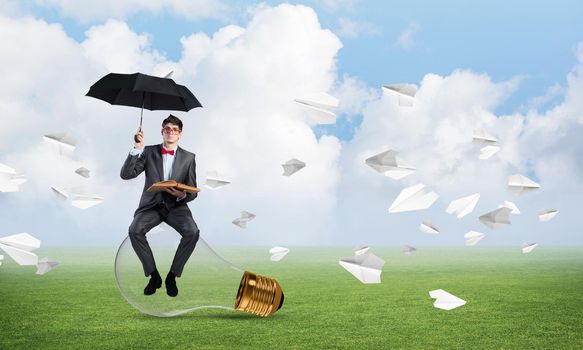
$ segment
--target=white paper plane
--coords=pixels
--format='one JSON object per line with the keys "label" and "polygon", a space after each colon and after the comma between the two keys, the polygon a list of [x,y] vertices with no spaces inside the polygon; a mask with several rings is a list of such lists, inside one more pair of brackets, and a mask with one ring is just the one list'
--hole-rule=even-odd
{"label": "white paper plane", "polygon": [[2,264],[2,260],[3,262],[4,256],[3,255],[0,255],[0,267]]}
{"label": "white paper plane", "polygon": [[381,283],[381,274],[385,261],[372,253],[365,253],[363,254],[355,255],[351,257],[344,258],[339,260],[340,265],[363,283],[368,284],[376,284]]}
{"label": "white paper plane", "polygon": [[464,235],[465,243],[466,246],[474,246],[481,240],[485,237],[485,234],[479,232],[473,231],[469,231]]}
{"label": "white paper plane", "polygon": [[420,231],[426,234],[439,234],[439,230],[435,227],[431,221],[427,220],[426,220],[422,222],[419,227]]}
{"label": "white paper plane", "polygon": [[300,170],[306,166],[306,163],[303,162],[294,158],[289,160],[286,163],[282,164],[282,166],[284,170],[283,176],[289,176],[295,173]]}
{"label": "white paper plane", "polygon": [[357,255],[361,255],[367,253],[370,248],[371,247],[365,246],[360,246],[355,248],[354,249],[354,254]]}
{"label": "white paper plane", "polygon": [[504,201],[504,203],[503,204],[498,206],[498,208],[505,207],[511,209],[511,213],[514,214],[519,214],[521,213],[515,203],[508,201]]}
{"label": "white paper plane", "polygon": [[77,140],[73,136],[65,132],[60,133],[56,133],[43,135],[43,138],[50,143],[56,145],[60,151],[64,151],[63,150],[71,152],[76,148]]}
{"label": "white paper plane", "polygon": [[336,114],[332,111],[339,106],[338,99],[325,93],[318,93],[293,100],[301,106],[316,123],[321,124],[336,124]]}
{"label": "white paper plane", "polygon": [[246,228],[248,222],[252,220],[256,217],[256,215],[248,212],[246,211],[241,211],[241,213],[240,217],[232,221],[232,223],[238,226],[243,229]]}
{"label": "white paper plane", "polygon": [[434,290],[429,292],[430,298],[436,299],[433,305],[436,308],[442,309],[448,311],[464,305],[466,304],[466,301],[461,299],[456,296],[445,291],[441,289],[437,289],[439,290]]}
{"label": "white paper plane", "polygon": [[404,245],[403,249],[403,253],[406,255],[411,255],[415,253],[417,249],[414,247],[408,245]]}
{"label": "white paper plane", "polygon": [[69,195],[67,189],[54,186],[51,186],[51,188],[53,191],[53,192],[57,197],[57,198],[65,200],[69,198]]}
{"label": "white paper plane", "polygon": [[476,193],[471,195],[454,200],[450,203],[446,210],[447,214],[452,214],[457,216],[457,218],[461,218],[471,213],[474,209],[480,197],[480,193]]}
{"label": "white paper plane", "polygon": [[496,229],[511,223],[509,219],[509,215],[512,211],[512,209],[506,207],[502,207],[495,210],[485,214],[479,217],[479,221],[485,225],[492,229]]}
{"label": "white paper plane", "polygon": [[493,136],[486,131],[482,129],[475,129],[473,133],[473,142],[476,143],[480,144],[491,145],[496,144],[498,140]]}
{"label": "white paper plane", "polygon": [[483,160],[488,159],[493,155],[500,151],[500,147],[498,146],[485,146],[480,149],[480,153],[479,158]]}
{"label": "white paper plane", "polygon": [[512,193],[519,196],[532,191],[536,190],[541,187],[539,184],[524,176],[519,174],[516,174],[509,177],[508,182],[508,190]]}
{"label": "white paper plane", "polygon": [[538,212],[539,221],[544,222],[546,222],[552,219],[553,218],[558,214],[558,210],[554,209],[543,209]]}
{"label": "white paper plane", "polygon": [[41,275],[43,275],[51,270],[55,267],[59,265],[59,262],[55,260],[46,257],[38,261],[36,274]]}
{"label": "white paper plane", "polygon": [[208,170],[206,179],[205,186],[206,187],[210,189],[214,189],[230,184],[230,181],[226,179],[219,175],[220,174],[216,171],[209,171]]}
{"label": "white paper plane", "polygon": [[168,79],[172,78],[172,76],[174,72],[174,70],[171,70],[163,77]]}
{"label": "white paper plane", "polygon": [[272,254],[270,258],[271,261],[275,261],[276,262],[281,260],[289,253],[289,249],[284,247],[276,246],[269,250],[269,253]]}
{"label": "white paper plane", "polygon": [[72,206],[79,208],[84,210],[100,204],[104,201],[104,198],[96,195],[89,194],[73,193],[71,197],[71,202]]}
{"label": "white paper plane", "polygon": [[27,181],[24,174],[18,172],[14,169],[6,165],[0,163],[0,192],[19,192],[20,188],[19,186]]}
{"label": "white paper plane", "polygon": [[88,178],[90,177],[90,170],[83,167],[81,167],[76,170],[74,172],[83,177]]}
{"label": "white paper plane", "polygon": [[409,165],[398,156],[398,152],[394,150],[388,150],[373,156],[366,159],[365,163],[380,173],[393,179],[399,180],[415,172],[416,170],[413,166]]}
{"label": "white paper plane", "polygon": [[395,200],[394,200],[389,209],[389,213],[393,213],[426,209],[430,207],[435,202],[439,196],[434,192],[425,193],[424,189],[425,185],[423,184],[419,184],[403,189]]}
{"label": "white paper plane", "polygon": [[23,266],[30,265],[36,265],[38,261],[38,256],[30,251],[40,248],[41,241],[27,233],[20,233],[18,234],[12,235],[0,238],[0,248],[14,260],[18,264]]}
{"label": "white paper plane", "polygon": [[524,243],[522,247],[522,251],[524,255],[525,254],[529,253],[537,247],[537,243]]}
{"label": "white paper plane", "polygon": [[399,106],[412,107],[414,102],[414,97],[417,92],[417,86],[413,84],[405,83],[400,83],[396,84],[387,84],[383,85],[384,91],[388,91],[396,94],[398,98],[398,102]]}

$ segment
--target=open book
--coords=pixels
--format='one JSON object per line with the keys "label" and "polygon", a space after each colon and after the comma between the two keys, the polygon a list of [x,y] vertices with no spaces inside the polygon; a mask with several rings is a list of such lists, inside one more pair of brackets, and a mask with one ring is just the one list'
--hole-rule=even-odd
{"label": "open book", "polygon": [[147,192],[154,192],[163,190],[167,188],[173,187],[177,189],[193,193],[196,193],[200,191],[200,189],[196,187],[189,186],[181,183],[178,183],[174,180],[169,180],[167,181],[163,181],[155,183],[147,189]]}

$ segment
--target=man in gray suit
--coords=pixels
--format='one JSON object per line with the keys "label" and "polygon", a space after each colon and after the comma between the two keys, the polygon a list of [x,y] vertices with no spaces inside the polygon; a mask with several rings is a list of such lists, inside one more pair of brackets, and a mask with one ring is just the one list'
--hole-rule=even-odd
{"label": "man in gray suit", "polygon": [[151,192],[145,192],[151,185],[159,181],[172,180],[191,186],[196,187],[196,171],[195,154],[178,147],[183,125],[181,119],[171,115],[162,122],[162,130],[163,144],[154,145],[143,147],[144,134],[140,130],[136,135],[134,147],[131,151],[122,167],[120,174],[121,178],[126,180],[135,178],[145,170],[145,183],[142,195],[129,230],[129,236],[133,247],[143,266],[145,277],[150,276],[150,280],[144,289],[144,295],[152,295],[161,287],[162,279],[157,269],[151,249],[146,238],[146,233],[163,221],[180,233],[182,237],[176,252],[169,272],[165,280],[167,294],[172,297],[177,296],[178,292],[175,278],[181,276],[185,264],[194,250],[199,237],[199,230],[186,203],[198,197],[196,193],[191,193],[172,188],[165,191]]}

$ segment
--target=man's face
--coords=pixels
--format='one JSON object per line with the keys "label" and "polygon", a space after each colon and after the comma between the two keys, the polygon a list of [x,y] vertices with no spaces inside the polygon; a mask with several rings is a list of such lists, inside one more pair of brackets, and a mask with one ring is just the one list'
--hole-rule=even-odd
{"label": "man's face", "polygon": [[163,140],[166,142],[173,143],[177,143],[180,138],[181,134],[181,130],[179,129],[178,125],[171,123],[167,123],[162,129]]}

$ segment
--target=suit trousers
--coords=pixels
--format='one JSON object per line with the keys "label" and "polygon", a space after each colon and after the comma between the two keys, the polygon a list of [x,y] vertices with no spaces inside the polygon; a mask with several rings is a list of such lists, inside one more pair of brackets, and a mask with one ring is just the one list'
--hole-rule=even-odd
{"label": "suit trousers", "polygon": [[152,251],[146,238],[146,233],[163,221],[176,230],[182,237],[176,252],[170,269],[177,277],[181,276],[184,266],[194,250],[199,237],[199,230],[193,218],[189,208],[185,205],[176,206],[169,210],[166,204],[162,203],[155,207],[136,214],[129,228],[129,235],[132,246],[143,266],[145,276],[148,276],[157,269]]}

